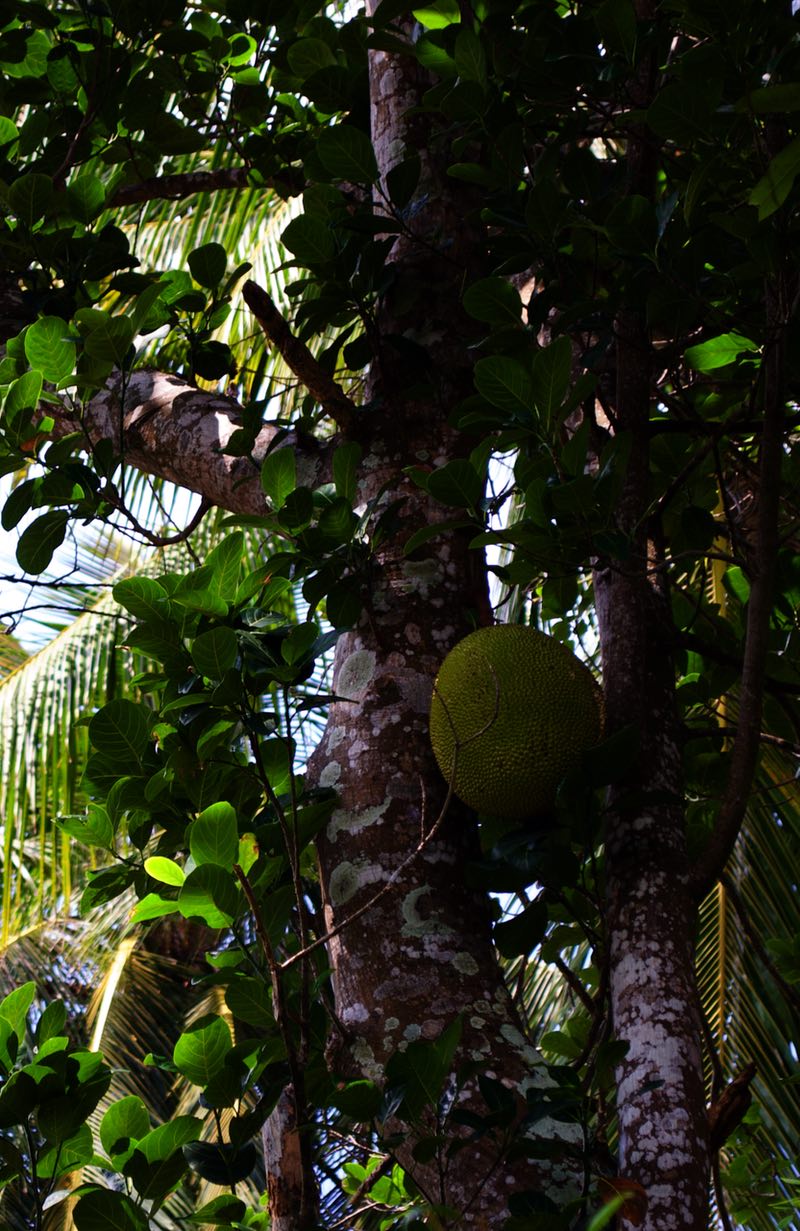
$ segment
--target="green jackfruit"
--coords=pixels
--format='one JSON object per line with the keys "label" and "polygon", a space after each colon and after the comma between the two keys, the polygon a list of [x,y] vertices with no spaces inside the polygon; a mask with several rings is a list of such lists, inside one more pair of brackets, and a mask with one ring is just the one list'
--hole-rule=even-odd
{"label": "green jackfruit", "polygon": [[523,819],[540,815],[552,807],[559,782],[578,764],[582,753],[601,739],[603,728],[603,700],[601,691],[591,672],[560,642],[536,630],[520,626],[500,625],[477,630],[458,643],[444,660],[436,680],[430,715],[431,742],[439,767],[449,783],[452,776],[454,793],[473,809],[488,816]]}

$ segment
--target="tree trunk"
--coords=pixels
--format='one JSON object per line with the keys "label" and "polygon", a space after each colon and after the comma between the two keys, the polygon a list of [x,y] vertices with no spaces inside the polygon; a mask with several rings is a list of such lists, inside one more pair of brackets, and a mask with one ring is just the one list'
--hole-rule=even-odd
{"label": "tree trunk", "polygon": [[606,849],[611,1010],[616,1038],[630,1044],[617,1072],[620,1175],[644,1186],[648,1197],[647,1231],[706,1231],[708,1170],[699,1006],[694,980],[693,938],[695,918],[685,841],[679,729],[674,693],[671,616],[659,566],[657,527],[646,528],[648,489],[648,419],[650,388],[649,342],[644,324],[634,312],[623,311],[618,320],[616,416],[619,430],[632,436],[631,458],[618,510],[618,525],[631,542],[630,560],[606,562],[595,569],[594,586],[602,655],[609,734],[631,724],[640,734],[639,758],[633,771],[609,792]]}
{"label": "tree trunk", "polygon": [[[399,293],[390,297],[380,322],[380,350],[371,369],[366,410],[352,431],[364,448],[360,500],[365,503],[379,495],[381,509],[395,503],[400,529],[376,554],[367,608],[356,630],[340,638],[336,651],[334,692],[345,699],[332,707],[324,739],[312,758],[311,777],[337,791],[340,803],[318,848],[327,927],[337,928],[392,877],[435,825],[447,788],[435,764],[427,731],[433,679],[447,651],[476,625],[490,621],[484,560],[468,547],[469,533],[448,533],[406,559],[401,548],[414,531],[447,515],[403,473],[407,466],[440,465],[468,451],[470,442],[447,425],[451,409],[472,391],[469,346],[475,330],[459,304],[464,280],[475,260],[477,222],[466,212],[463,185],[454,194],[437,158],[426,118],[407,116],[430,83],[413,60],[374,51],[371,65],[373,142],[382,176],[406,154],[418,153],[423,167],[415,201],[407,212],[425,243],[404,236],[393,249]],[[473,817],[454,800],[437,831],[368,912],[339,932],[328,945],[338,1012],[346,1036],[337,1062],[342,1072],[359,1072],[381,1081],[388,1057],[414,1039],[434,1039],[461,1014],[463,1031],[459,1062],[471,1060],[516,1093],[522,1110],[526,1087],[550,1084],[538,1055],[526,1040],[495,957],[485,896],[468,889],[465,865],[478,851]],[[562,1200],[574,1167],[559,1161],[543,1176],[542,1165],[525,1161],[498,1168],[498,1141],[490,1134],[448,1161],[446,1175],[438,1161],[423,1167],[410,1158],[411,1141],[397,1152],[428,1199],[465,1211],[459,1226],[500,1227],[510,1191],[547,1185]],[[428,352],[425,366],[410,373],[405,351],[393,349],[391,336],[417,340]],[[548,1137],[576,1140],[571,1127],[551,1121],[538,1127]],[[398,306],[408,285],[418,286],[414,304]],[[488,1110],[473,1092],[467,1096],[479,1112]]]}

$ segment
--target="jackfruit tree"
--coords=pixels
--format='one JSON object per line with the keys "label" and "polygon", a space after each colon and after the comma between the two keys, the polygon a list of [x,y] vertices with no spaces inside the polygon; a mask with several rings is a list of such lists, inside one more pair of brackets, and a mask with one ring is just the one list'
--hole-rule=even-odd
{"label": "jackfruit tree", "polygon": [[[225,1188],[192,1216],[200,1225],[572,1229],[607,1226],[696,1231],[715,1225],[775,1226],[792,1217],[798,1121],[790,1087],[797,1035],[797,912],[792,890],[800,833],[792,765],[798,751],[797,358],[800,48],[792,5],[751,0],[522,0],[338,3],[225,0],[19,0],[0,4],[2,250],[0,467],[18,480],[2,511],[23,573],[36,578],[83,524],[113,525],[162,554],[117,581],[93,613],[115,629],[105,695],[70,733],[72,806],[56,819],[52,786],[34,800],[44,850],[51,823],[88,851],[83,911],[122,901],[136,928],[197,928],[208,1006],[151,1065],[195,1093],[160,1127],[140,1095],[109,1102],[112,1068],[68,1040],[62,1010],[34,1005],[32,984],[0,1003],[0,1180],[39,1230],[55,1210],[80,1230],[184,1226],[176,1192],[187,1172]],[[591,703],[588,737],[553,772],[543,807],[536,773],[507,795],[496,740],[516,759],[543,707],[507,724],[502,678],[492,674],[486,769],[459,735],[455,766],[441,774],[428,731],[434,680],[449,652],[494,623],[529,624],[578,653],[578,693],[545,736],[566,750]],[[200,499],[172,530],[158,490],[148,520],[135,500],[137,474],[179,486]],[[24,840],[5,822],[4,909],[25,895]],[[463,751],[500,808],[457,784]],[[262,1165],[268,1211],[247,1207],[240,1186]],[[748,1009],[733,984],[756,961],[764,991]],[[540,979],[560,979],[559,1013],[538,1011]],[[748,1069],[754,1034],[769,1029],[767,1070]],[[566,649],[545,666],[553,691],[562,688]],[[712,979],[702,949],[714,928],[719,959]],[[322,736],[305,746],[307,715],[324,717]],[[772,1152],[746,1105],[753,1089]],[[348,1197],[329,1215],[332,1188]]]}

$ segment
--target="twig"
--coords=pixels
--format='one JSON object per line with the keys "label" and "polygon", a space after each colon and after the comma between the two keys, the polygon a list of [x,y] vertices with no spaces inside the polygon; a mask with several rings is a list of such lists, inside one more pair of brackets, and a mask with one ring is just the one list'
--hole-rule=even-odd
{"label": "twig", "polygon": [[295,337],[268,293],[252,281],[247,281],[243,288],[243,297],[266,336],[298,379],[312,395],[329,417],[343,430],[347,430],[352,424],[356,411],[356,406],[339,385],[322,367],[304,342]]}
{"label": "twig", "polygon": [[151,544],[158,547],[172,546],[186,541],[197,527],[212,506],[212,502],[205,498],[201,499],[199,507],[188,524],[184,529],[172,536],[163,536],[155,534],[142,525],[125,505],[123,500],[107,485],[100,493],[104,499],[127,518],[136,532],[142,536]]}
{"label": "twig", "polygon": [[724,868],[733,850],[746,810],[758,757],[766,663],[778,541],[778,527],[784,430],[784,373],[786,318],[783,308],[784,287],[779,279],[778,285],[768,284],[768,309],[773,336],[765,358],[764,379],[764,426],[760,447],[757,526],[742,673],[739,694],[739,722],[731,753],[729,775],[715,829],[706,848],[693,869],[691,886],[697,901],[705,895]]}

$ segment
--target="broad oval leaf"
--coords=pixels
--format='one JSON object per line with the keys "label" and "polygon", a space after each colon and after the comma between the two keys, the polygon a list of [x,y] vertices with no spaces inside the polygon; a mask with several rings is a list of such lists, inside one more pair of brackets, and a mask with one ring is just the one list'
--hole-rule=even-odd
{"label": "broad oval leaf", "polygon": [[178,909],[186,919],[200,918],[213,928],[223,928],[231,925],[239,907],[239,896],[232,875],[219,865],[209,863],[197,868],[187,876],[178,900]]}
{"label": "broad oval leaf", "polygon": [[31,574],[39,574],[47,568],[54,553],[64,540],[69,519],[69,514],[62,510],[51,510],[38,518],[25,529],[19,539],[16,550],[16,559],[22,569]]}
{"label": "broad oval leaf", "polygon": [[128,1144],[145,1136],[150,1130],[150,1120],[148,1111],[144,1103],[138,1096],[129,1095],[112,1104],[105,1113],[101,1122],[99,1133],[101,1143],[109,1157],[122,1152],[128,1148]]}
{"label": "broad oval leaf", "polygon": [[195,665],[202,675],[214,680],[221,680],[227,671],[234,666],[238,652],[238,643],[236,633],[229,627],[222,626],[205,631],[193,640],[191,653]]}
{"label": "broad oval leaf", "polygon": [[139,763],[150,742],[151,712],[143,705],[124,699],[115,699],[98,711],[89,722],[89,733],[92,744],[100,753],[119,761],[121,768],[130,767],[131,761]]}
{"label": "broad oval leaf", "polygon": [[189,843],[191,854],[197,865],[214,864],[229,870],[237,859],[239,844],[238,826],[236,812],[228,802],[218,802],[205,809],[189,827]]}
{"label": "broad oval leaf", "polygon": [[317,141],[316,151],[322,164],[332,177],[343,181],[361,184],[372,184],[378,177],[378,167],[371,141],[363,131],[351,125],[338,124],[322,130]]}
{"label": "broad oval leaf", "polygon": [[233,1045],[229,1028],[226,1022],[218,1016],[206,1015],[178,1038],[173,1051],[173,1061],[180,1072],[193,1084],[201,1087],[206,1086],[223,1067],[227,1056]]}
{"label": "broad oval leaf", "polygon": [[185,874],[182,868],[172,860],[162,856],[153,856],[146,859],[144,864],[145,870],[150,877],[164,884],[177,887],[182,886],[185,880]]}
{"label": "broad oval leaf", "polygon": [[46,316],[33,323],[25,333],[24,343],[25,353],[31,367],[40,371],[44,379],[54,384],[58,384],[73,373],[75,365],[76,347],[65,320],[55,316]]}
{"label": "broad oval leaf", "polygon": [[477,390],[491,404],[516,416],[529,415],[533,400],[532,382],[524,366],[516,360],[500,356],[489,356],[476,362],[474,373],[474,379]]}

